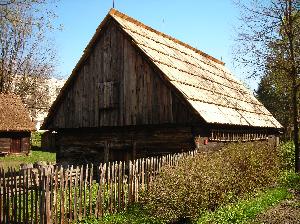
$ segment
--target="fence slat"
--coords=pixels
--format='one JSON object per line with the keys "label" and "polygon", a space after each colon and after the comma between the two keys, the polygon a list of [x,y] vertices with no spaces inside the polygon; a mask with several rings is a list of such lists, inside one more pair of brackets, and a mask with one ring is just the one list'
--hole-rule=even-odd
{"label": "fence slat", "polygon": [[[34,186],[35,194],[34,192],[35,196],[34,203],[35,208],[34,211],[35,211],[34,213],[34,217],[35,223],[38,223],[38,207],[39,201],[38,203],[39,197],[38,183],[39,173],[36,173],[34,181]],[[21,219],[20,217],[20,221],[21,223]]]}
{"label": "fence slat", "polygon": [[46,203],[45,206],[46,211],[45,212],[46,216],[45,218],[46,224],[50,224],[51,216],[51,207],[50,194],[51,194],[49,186],[50,182],[50,175],[47,171],[45,174],[45,203]]}
{"label": "fence slat", "polygon": [[89,184],[89,214],[91,217],[92,213],[92,199],[93,201],[92,195],[93,185],[92,187],[93,173],[93,165],[92,163],[90,169]]}
{"label": "fence slat", "polygon": [[68,190],[69,196],[69,223],[72,223],[73,219],[72,208],[73,208],[72,203],[73,202],[72,198],[72,194],[73,180],[73,164],[70,168],[69,173],[70,178],[69,191]]}
{"label": "fence slat", "polygon": [[2,188],[3,184],[3,170],[0,166],[0,223],[3,223],[3,214],[2,210],[3,208],[2,202],[3,204],[3,197],[2,199],[3,191],[3,186]]}
{"label": "fence slat", "polygon": [[62,167],[61,166],[60,175],[60,223],[63,224],[64,222],[64,215],[65,209],[64,211],[65,203],[65,196],[64,185],[65,187],[64,181],[65,183],[64,178],[64,172]]}
{"label": "fence slat", "polygon": [[74,184],[74,208],[73,206],[74,212],[73,214],[74,220],[75,223],[77,220],[77,193],[78,195],[77,190],[78,185],[77,187],[78,179],[78,172],[79,168],[77,165],[76,170]]}
{"label": "fence slat", "polygon": [[59,194],[58,189],[59,184],[58,181],[58,175],[59,171],[57,166],[55,169],[54,185],[53,202],[53,209],[52,213],[54,217],[54,223],[57,224],[58,222],[58,203],[59,201],[57,200],[58,192]]}
{"label": "fence slat", "polygon": [[84,188],[83,193],[84,193],[83,204],[83,217],[86,217],[86,198],[87,188],[88,174],[88,170],[89,166],[87,164],[85,172],[84,184]]}
{"label": "fence slat", "polygon": [[34,222],[34,194],[33,179],[33,175],[34,175],[30,170],[30,183],[29,181],[30,189],[30,206],[31,204],[30,209],[30,217],[31,221],[32,222],[29,222],[33,224]]}
{"label": "fence slat", "polygon": [[123,181],[121,180],[123,179],[122,176],[123,167],[122,166],[122,161],[120,161],[120,163],[118,165],[118,211],[121,211],[121,199],[122,201],[121,196],[122,198],[121,191],[121,185]]}
{"label": "fence slat", "polygon": [[79,214],[78,216],[79,220],[82,220],[82,196],[83,180],[83,166],[81,166],[80,168],[80,172],[79,187],[79,195],[78,200],[79,198],[78,202],[79,206]]}

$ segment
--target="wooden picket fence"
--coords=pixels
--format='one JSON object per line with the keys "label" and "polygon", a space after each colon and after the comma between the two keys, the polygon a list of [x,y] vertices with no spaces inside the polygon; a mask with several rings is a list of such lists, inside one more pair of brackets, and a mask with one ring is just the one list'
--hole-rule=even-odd
{"label": "wooden picket fence", "polygon": [[127,162],[117,162],[101,164],[98,166],[89,165],[72,167],[50,166],[46,168],[22,170],[10,169],[6,172],[0,168],[0,223],[73,223],[84,218],[91,217],[101,217],[105,214],[118,212],[126,209],[128,205],[139,201],[139,197],[140,193],[147,190],[155,176],[159,174],[164,165],[176,166],[182,158],[196,155],[198,150],[182,153],[157,157],[145,158]]}

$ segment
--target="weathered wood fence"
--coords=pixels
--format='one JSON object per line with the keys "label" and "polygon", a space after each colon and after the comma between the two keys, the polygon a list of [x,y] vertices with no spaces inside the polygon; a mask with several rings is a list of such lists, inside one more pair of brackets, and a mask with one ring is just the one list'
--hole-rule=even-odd
{"label": "weathered wood fence", "polygon": [[148,189],[152,180],[161,170],[163,166],[168,165],[175,166],[183,158],[187,156],[194,156],[198,151],[185,152],[185,153],[140,159],[134,161],[106,163],[98,166],[89,165],[63,168],[59,166],[49,166],[49,168],[21,170],[9,169],[7,173],[1,168],[0,173],[0,223],[72,223],[87,217],[100,217],[108,213],[113,213],[124,210],[131,203],[138,202],[140,193]]}

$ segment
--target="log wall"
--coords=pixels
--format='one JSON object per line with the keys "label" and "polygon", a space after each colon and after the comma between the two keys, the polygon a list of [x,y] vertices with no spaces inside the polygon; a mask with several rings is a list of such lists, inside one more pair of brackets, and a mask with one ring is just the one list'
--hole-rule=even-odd
{"label": "log wall", "polygon": [[84,130],[78,131],[74,129],[68,130],[58,131],[56,138],[57,142],[57,161],[70,164],[83,164],[90,163],[99,164],[100,162],[111,161],[126,161],[140,158],[163,155],[191,150],[195,148],[194,139],[190,127],[130,127],[120,128],[112,128],[89,130]]}

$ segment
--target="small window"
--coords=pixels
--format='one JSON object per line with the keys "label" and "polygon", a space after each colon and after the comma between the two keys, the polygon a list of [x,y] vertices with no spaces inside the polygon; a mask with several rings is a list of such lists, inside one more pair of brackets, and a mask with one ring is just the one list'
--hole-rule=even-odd
{"label": "small window", "polygon": [[100,94],[99,101],[99,108],[102,109],[112,109],[118,107],[119,101],[119,84],[120,83],[111,81],[112,82],[105,82],[99,83],[99,90]]}

